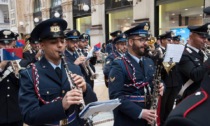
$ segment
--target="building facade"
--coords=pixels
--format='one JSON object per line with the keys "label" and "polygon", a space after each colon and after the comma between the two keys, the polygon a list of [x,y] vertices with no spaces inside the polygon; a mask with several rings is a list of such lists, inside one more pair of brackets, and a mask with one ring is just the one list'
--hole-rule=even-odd
{"label": "building facade", "polygon": [[[9,13],[10,11],[10,19],[11,29],[20,33],[25,34],[29,34],[32,30],[38,23],[42,21],[56,16],[62,18],[68,22],[68,29],[78,29],[82,33],[86,33],[90,34],[91,38],[91,46],[99,42],[104,43],[110,38],[109,33],[116,30],[120,30],[124,31],[132,27],[141,22],[145,21],[149,21],[151,26],[151,33],[156,36],[174,28],[183,28],[189,25],[200,25],[204,23],[204,16],[202,11],[205,6],[210,6],[210,2],[207,0],[198,0],[194,1],[190,0],[14,0],[17,2],[8,2],[11,4],[15,4],[16,10],[11,7]],[[17,16],[15,18],[14,14],[15,12]],[[13,20],[16,19],[14,24]]]}
{"label": "building facade", "polygon": [[0,0],[0,30],[8,28],[10,26],[9,15],[9,10],[8,6],[9,4],[8,0]]}

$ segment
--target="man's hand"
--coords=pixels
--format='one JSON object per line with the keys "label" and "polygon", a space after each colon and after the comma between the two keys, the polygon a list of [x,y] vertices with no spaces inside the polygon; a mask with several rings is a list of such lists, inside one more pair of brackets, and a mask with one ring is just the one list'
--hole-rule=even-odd
{"label": "man's hand", "polygon": [[159,93],[162,97],[163,96],[164,88],[163,83],[160,83],[159,86]]}
{"label": "man's hand", "polygon": [[9,61],[3,61],[1,62],[0,63],[0,67],[3,71],[4,70],[8,62]]}
{"label": "man's hand", "polygon": [[83,93],[84,92],[86,91],[86,83],[83,77],[76,74],[72,74],[71,76],[78,89],[81,88]]}
{"label": "man's hand", "polygon": [[78,57],[74,62],[75,65],[78,65],[82,63],[86,60],[86,57],[82,56]]}
{"label": "man's hand", "polygon": [[140,118],[147,120],[148,123],[151,124],[152,124],[153,121],[156,120],[157,116],[155,110],[142,109],[142,117]]}
{"label": "man's hand", "polygon": [[35,56],[36,59],[40,60],[40,58],[41,58],[43,54],[41,49],[40,49]]}
{"label": "man's hand", "polygon": [[76,105],[82,104],[81,103],[81,102],[83,99],[82,92],[80,90],[76,89],[71,89],[73,90],[68,91],[62,100],[62,105],[65,111],[66,110],[70,107],[70,106],[75,104]]}

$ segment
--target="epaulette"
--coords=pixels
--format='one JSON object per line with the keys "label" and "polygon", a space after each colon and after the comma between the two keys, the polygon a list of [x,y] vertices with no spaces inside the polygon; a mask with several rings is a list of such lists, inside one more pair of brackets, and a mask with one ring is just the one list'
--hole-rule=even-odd
{"label": "epaulette", "polygon": [[192,50],[191,49],[187,47],[186,50],[188,53],[192,53]]}

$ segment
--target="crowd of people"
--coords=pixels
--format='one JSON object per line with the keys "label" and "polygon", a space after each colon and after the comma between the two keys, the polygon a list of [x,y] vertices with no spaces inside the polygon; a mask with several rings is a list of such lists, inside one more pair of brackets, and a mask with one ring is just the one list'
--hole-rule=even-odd
{"label": "crowd of people", "polygon": [[[103,43],[100,52],[104,54],[103,75],[110,99],[120,99],[120,104],[117,108],[113,110],[114,120],[114,126],[146,126],[150,125],[167,126],[206,126],[210,125],[208,117],[210,87],[208,84],[210,80],[209,71],[210,61],[208,48],[210,44],[210,22],[199,26],[188,26],[190,33],[189,38],[186,44],[181,43],[181,35],[174,35],[173,31],[168,31],[158,36],[156,40],[150,33],[150,22],[143,22],[123,32],[119,30],[109,33],[112,38],[107,44]],[[66,30],[68,24],[65,20],[58,18],[52,18],[41,22],[35,27],[28,38],[26,39],[27,43],[24,48],[23,57],[19,62],[13,60],[9,61],[4,60],[0,62],[0,125],[5,126],[23,126],[23,124],[41,126],[45,125],[80,126],[92,126],[90,120],[80,118],[79,116],[82,106],[98,100],[94,90],[94,80],[97,79],[95,65],[97,61],[96,52],[92,52],[92,56],[88,58],[90,36],[77,30]],[[9,49],[16,48],[15,45],[18,35],[8,29],[0,30],[0,49]],[[179,45],[185,47],[180,60],[177,64],[172,61],[164,62],[165,55],[167,51],[168,44]],[[210,14],[210,6],[204,9],[205,14]]]}

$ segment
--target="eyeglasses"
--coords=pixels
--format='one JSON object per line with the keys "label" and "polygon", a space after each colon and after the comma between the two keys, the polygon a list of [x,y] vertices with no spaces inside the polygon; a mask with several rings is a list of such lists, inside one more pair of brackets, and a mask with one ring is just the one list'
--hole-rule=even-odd
{"label": "eyeglasses", "polygon": [[131,39],[134,40],[142,42],[140,43],[146,42],[149,40],[146,38],[140,38],[138,39]]}

